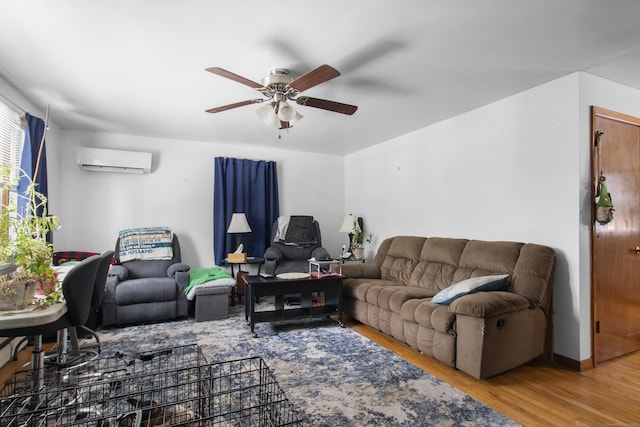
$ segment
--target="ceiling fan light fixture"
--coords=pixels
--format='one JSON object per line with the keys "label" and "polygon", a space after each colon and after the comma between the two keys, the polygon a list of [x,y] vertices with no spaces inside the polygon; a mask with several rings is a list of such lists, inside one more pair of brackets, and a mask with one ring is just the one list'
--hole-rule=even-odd
{"label": "ceiling fan light fixture", "polygon": [[304,117],[291,106],[290,102],[295,102],[300,105],[348,115],[354,114],[358,107],[357,106],[321,99],[304,96],[298,97],[301,92],[326,82],[340,75],[336,69],[328,65],[324,64],[300,76],[294,78],[287,69],[274,68],[264,80],[264,84],[259,83],[218,67],[208,67],[206,71],[255,89],[263,95],[263,99],[257,98],[212,108],[205,110],[209,113],[216,113],[256,103],[268,102],[256,110],[258,116],[266,125],[280,129],[289,129],[293,123],[300,121]]}
{"label": "ceiling fan light fixture", "polygon": [[278,103],[278,111],[277,115],[281,121],[288,122],[292,121],[295,117],[297,113],[295,109],[289,104],[283,100]]}
{"label": "ceiling fan light fixture", "polygon": [[290,121],[291,124],[296,123],[301,120],[304,116],[303,116],[296,111],[294,116]]}
{"label": "ceiling fan light fixture", "polygon": [[271,102],[264,105],[257,109],[256,113],[261,120],[266,124],[271,127],[280,128],[280,124],[281,120],[275,112],[275,103]]}

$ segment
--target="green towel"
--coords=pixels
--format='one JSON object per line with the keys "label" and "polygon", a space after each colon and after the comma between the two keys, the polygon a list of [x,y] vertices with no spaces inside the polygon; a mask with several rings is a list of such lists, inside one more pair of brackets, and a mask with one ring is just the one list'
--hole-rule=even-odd
{"label": "green towel", "polygon": [[190,269],[190,280],[189,285],[185,288],[184,293],[187,294],[193,287],[206,282],[218,279],[225,278],[233,278],[225,270],[219,267],[215,267],[211,268],[206,268]]}

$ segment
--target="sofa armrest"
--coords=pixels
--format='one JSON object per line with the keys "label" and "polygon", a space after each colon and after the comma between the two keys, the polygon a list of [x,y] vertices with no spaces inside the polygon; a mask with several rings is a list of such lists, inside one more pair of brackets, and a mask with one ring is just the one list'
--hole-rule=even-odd
{"label": "sofa armrest", "polygon": [[190,273],[187,271],[177,271],[174,276],[177,285],[182,296],[185,296],[183,290],[189,285],[190,279]]}
{"label": "sofa armrest", "polygon": [[126,280],[129,274],[129,272],[127,268],[121,265],[117,264],[111,266],[108,273],[108,276],[113,276],[117,277],[117,281],[122,281]]}
{"label": "sofa armrest", "polygon": [[119,275],[109,274],[107,277],[105,284],[105,290],[103,296],[103,303],[114,302],[115,300],[115,289],[120,280]]}
{"label": "sofa armrest", "polygon": [[313,258],[319,261],[327,260],[331,260],[332,258],[328,251],[323,247],[319,247],[315,249],[314,249],[312,253],[311,254],[312,258]]}
{"label": "sofa armrest", "polygon": [[276,260],[277,262],[281,261],[283,257],[283,253],[277,248],[272,246],[267,248],[264,254],[264,255],[265,260]]}
{"label": "sofa armrest", "polygon": [[478,292],[466,295],[457,299],[450,304],[449,309],[451,313],[480,318],[487,318],[523,310],[530,308],[530,304],[527,298],[518,294],[504,291],[492,291],[490,292]]}
{"label": "sofa armrest", "polygon": [[338,270],[341,266],[342,275],[348,278],[356,278],[379,279],[381,278],[381,271],[377,264],[371,263],[351,263],[349,264],[344,264],[337,266],[332,266],[332,270]]}
{"label": "sofa armrest", "polygon": [[170,265],[167,270],[167,273],[168,277],[174,278],[177,272],[189,272],[190,268],[190,266],[184,263],[177,263]]}

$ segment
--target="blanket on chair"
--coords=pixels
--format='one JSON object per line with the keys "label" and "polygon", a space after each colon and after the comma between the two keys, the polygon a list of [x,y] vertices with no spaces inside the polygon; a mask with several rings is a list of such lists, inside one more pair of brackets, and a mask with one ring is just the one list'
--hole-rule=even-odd
{"label": "blanket on chair", "polygon": [[289,245],[294,245],[304,247],[312,246],[318,242],[315,238],[314,227],[314,220],[313,216],[290,216],[288,226],[286,230],[286,235],[284,241],[282,240],[279,242]]}
{"label": "blanket on chair", "polygon": [[199,287],[236,286],[236,280],[223,269],[219,267],[215,267],[211,268],[198,268],[189,270],[190,276],[190,281],[188,286],[183,290],[188,300],[192,300],[195,295],[195,289]]}
{"label": "blanket on chair", "polygon": [[169,260],[173,258],[172,242],[173,236],[171,229],[167,227],[144,227],[121,230],[119,234],[119,256],[120,262],[124,262],[136,259],[145,260]]}

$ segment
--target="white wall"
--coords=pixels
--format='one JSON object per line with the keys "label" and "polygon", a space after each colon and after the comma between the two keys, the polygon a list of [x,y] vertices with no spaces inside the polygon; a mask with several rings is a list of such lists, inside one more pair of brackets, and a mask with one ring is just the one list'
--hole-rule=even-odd
{"label": "white wall", "polygon": [[458,237],[489,240],[506,240],[541,243],[556,248],[558,258],[554,295],[556,306],[555,322],[556,352],[577,359],[580,338],[578,333],[579,259],[578,219],[580,202],[576,188],[578,184],[578,77],[574,74],[549,83],[351,155],[345,158],[347,210],[364,216],[367,229],[377,234],[376,244],[393,235],[412,235]]}
{"label": "white wall", "polygon": [[[344,216],[343,160],[341,156],[320,155],[225,144],[161,139],[157,138],[65,130],[56,135],[56,146],[60,154],[57,169],[62,170],[59,194],[51,195],[56,214],[61,218],[62,229],[56,232],[54,238],[54,250],[85,250],[102,251],[113,247],[120,229],[137,226],[168,225],[180,236],[183,259],[193,267],[213,266],[213,192],[214,158],[220,156],[276,161],[279,175],[280,214],[312,214],[320,222],[323,235],[323,245],[337,254],[344,237],[337,231]],[[153,152],[152,174],[138,175],[82,171],[76,164],[76,149],[80,146]]]}

